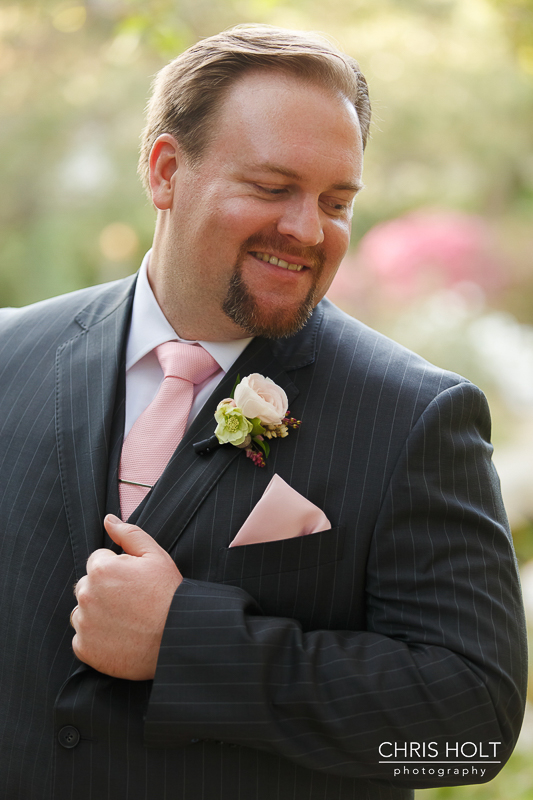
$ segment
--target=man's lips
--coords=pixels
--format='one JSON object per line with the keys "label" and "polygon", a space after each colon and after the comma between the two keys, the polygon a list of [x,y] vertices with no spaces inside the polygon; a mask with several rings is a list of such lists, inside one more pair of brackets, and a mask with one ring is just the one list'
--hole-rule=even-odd
{"label": "man's lips", "polygon": [[283,269],[300,272],[301,270],[310,268],[305,263],[295,263],[295,261],[289,261],[269,253],[256,251],[250,251],[252,256],[260,260]]}

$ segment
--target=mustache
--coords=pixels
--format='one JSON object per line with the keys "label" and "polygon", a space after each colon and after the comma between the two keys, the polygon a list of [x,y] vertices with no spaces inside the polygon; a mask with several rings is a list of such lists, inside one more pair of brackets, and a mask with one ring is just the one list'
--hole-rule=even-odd
{"label": "mustache", "polygon": [[281,252],[286,255],[302,259],[311,264],[312,268],[319,273],[321,272],[325,262],[325,253],[322,247],[319,245],[312,247],[301,247],[287,242],[285,238],[280,235],[271,234],[273,235],[256,234],[249,237],[242,245],[240,255],[242,259],[249,251],[260,252],[271,250]]}

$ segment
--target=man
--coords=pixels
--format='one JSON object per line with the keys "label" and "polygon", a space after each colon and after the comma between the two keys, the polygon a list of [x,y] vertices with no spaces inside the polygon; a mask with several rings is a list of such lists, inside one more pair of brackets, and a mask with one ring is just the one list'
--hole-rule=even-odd
{"label": "man", "polygon": [[[163,70],[156,82],[142,148],[141,168],[158,214],[154,243],[138,277],[37,304],[1,316],[2,610],[2,750],[0,795],[11,800],[131,798],[258,798],[409,798],[413,787],[486,781],[496,774],[513,749],[522,718],[526,669],[523,620],[515,560],[490,456],[488,411],[480,391],[458,376],[442,371],[348,317],[322,299],[348,246],[353,202],[359,188],[370,115],[366,85],[356,63],[320,39],[275,28],[237,28],[198,43]],[[302,428],[272,442],[266,468],[260,469],[232,443],[213,448],[214,413],[238,381],[257,372],[281,386]],[[328,522],[308,535],[229,547],[275,474],[324,513]],[[165,361],[169,341],[172,349],[210,362],[187,400],[188,427],[173,455],[148,480],[133,473],[159,456],[155,441],[168,418],[150,416],[170,375]]]}

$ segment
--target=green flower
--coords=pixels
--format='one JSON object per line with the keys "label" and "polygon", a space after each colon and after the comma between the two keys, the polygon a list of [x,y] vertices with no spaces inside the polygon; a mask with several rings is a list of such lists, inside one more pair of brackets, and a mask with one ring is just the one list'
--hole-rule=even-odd
{"label": "green flower", "polygon": [[215,418],[218,424],[215,431],[215,435],[221,444],[230,443],[236,446],[242,445],[247,437],[253,429],[252,423],[244,416],[242,411],[239,407],[235,406],[234,401],[222,401],[218,406],[215,414]]}

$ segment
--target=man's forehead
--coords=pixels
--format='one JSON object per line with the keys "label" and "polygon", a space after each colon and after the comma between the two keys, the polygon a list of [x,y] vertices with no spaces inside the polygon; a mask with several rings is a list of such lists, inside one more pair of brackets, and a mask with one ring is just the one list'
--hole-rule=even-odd
{"label": "man's forehead", "polygon": [[336,89],[320,79],[308,77],[282,69],[273,69],[269,67],[257,67],[246,71],[241,75],[229,86],[222,103],[221,109],[232,104],[241,102],[241,98],[245,98],[247,103],[257,102],[263,104],[269,101],[276,104],[280,97],[280,92],[288,92],[303,97],[312,92],[317,96],[322,96],[341,103],[349,108],[357,119],[357,112],[351,100],[340,89]]}
{"label": "man's forehead", "polygon": [[252,180],[254,174],[271,175],[303,183],[309,181],[321,184],[320,192],[331,189],[355,194],[362,188],[361,179],[363,152],[360,126],[356,110],[343,95],[291,75],[263,70],[249,73],[242,77],[227,95],[213,128],[213,134],[204,167],[237,179]]}

